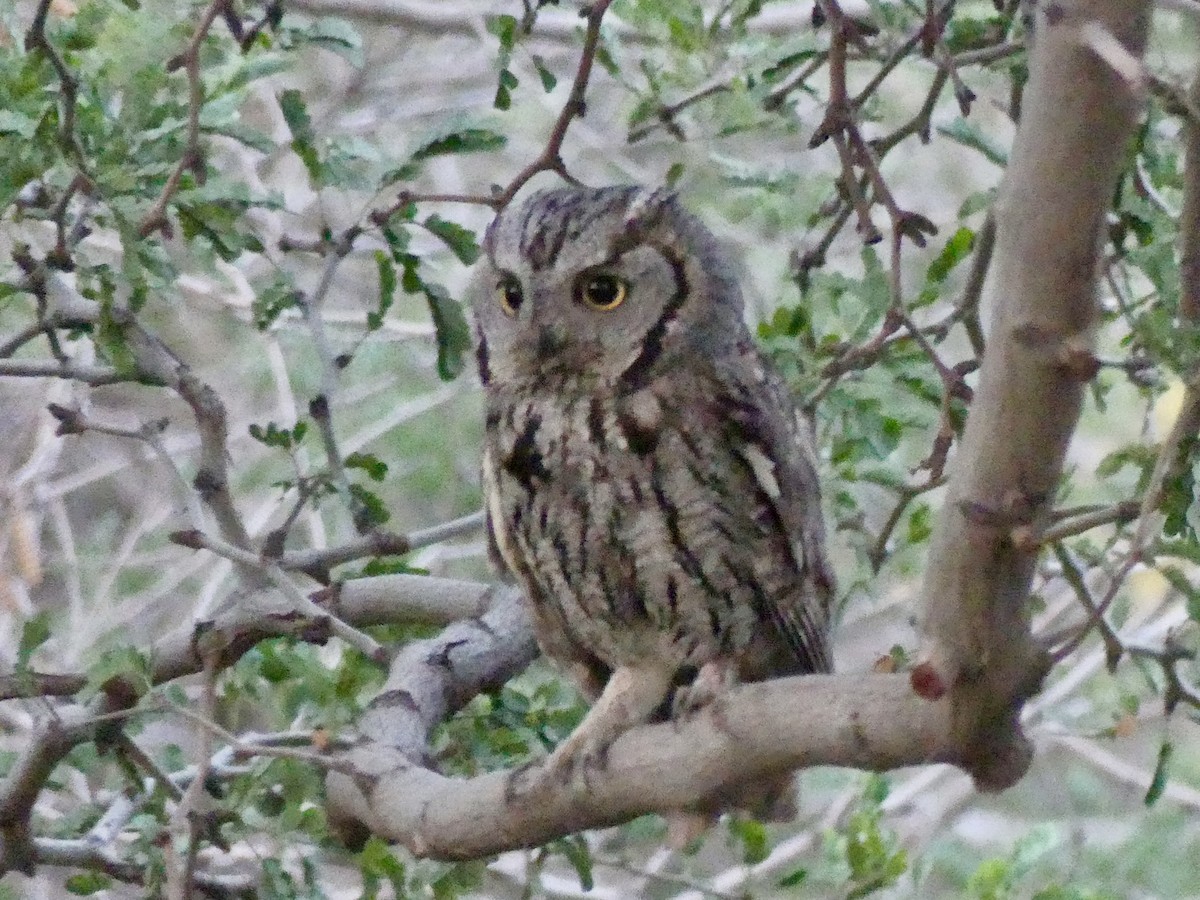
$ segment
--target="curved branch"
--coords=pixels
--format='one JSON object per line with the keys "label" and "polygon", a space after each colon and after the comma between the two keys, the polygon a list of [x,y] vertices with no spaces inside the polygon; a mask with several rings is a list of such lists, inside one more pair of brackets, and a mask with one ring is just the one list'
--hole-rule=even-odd
{"label": "curved branch", "polygon": [[442,859],[470,859],[517,847],[536,846],[571,832],[616,824],[648,812],[686,807],[713,795],[724,786],[822,763],[881,770],[930,761],[956,762],[947,703],[928,703],[914,695],[905,676],[865,674],[845,676],[805,676],[752,684],[735,689],[686,722],[644,726],[627,732],[610,747],[604,767],[589,774],[586,792],[568,787],[524,796],[508,770],[465,779],[445,777],[412,762],[401,749],[364,748],[349,755],[360,771],[356,779],[330,775],[331,800],[338,790],[341,802],[351,804],[373,832],[406,845],[415,854]]}

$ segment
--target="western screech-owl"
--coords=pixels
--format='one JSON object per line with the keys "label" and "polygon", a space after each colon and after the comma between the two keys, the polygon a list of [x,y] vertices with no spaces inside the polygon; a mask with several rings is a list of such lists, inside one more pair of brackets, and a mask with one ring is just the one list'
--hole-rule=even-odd
{"label": "western screech-owl", "polygon": [[595,704],[586,719],[549,759],[549,771],[568,772],[581,757],[601,753],[623,730],[670,711],[671,698],[728,683],[829,670],[828,623],[832,590],[811,440],[779,376],[760,354],[744,322],[741,290],[715,239],[668,191],[631,187],[551,189],[501,213],[487,231],[472,296],[487,414],[483,479],[492,548],[527,591],[539,644],[547,655],[570,669]]}

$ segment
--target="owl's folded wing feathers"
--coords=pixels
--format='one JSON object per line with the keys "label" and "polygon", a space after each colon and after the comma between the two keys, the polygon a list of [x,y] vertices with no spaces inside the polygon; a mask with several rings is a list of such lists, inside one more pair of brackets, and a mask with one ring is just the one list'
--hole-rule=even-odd
{"label": "owl's folded wing feathers", "polygon": [[828,623],[835,584],[825,552],[825,535],[815,454],[809,429],[796,412],[790,394],[779,375],[754,349],[750,349],[751,363],[728,370],[730,377],[720,379],[727,388],[727,395],[716,399],[723,409],[729,440],[734,450],[752,472],[759,491],[758,501],[769,506],[786,534],[797,570],[802,574],[803,590],[776,599],[772,617],[804,666],[813,671],[831,671],[832,665],[828,643]]}

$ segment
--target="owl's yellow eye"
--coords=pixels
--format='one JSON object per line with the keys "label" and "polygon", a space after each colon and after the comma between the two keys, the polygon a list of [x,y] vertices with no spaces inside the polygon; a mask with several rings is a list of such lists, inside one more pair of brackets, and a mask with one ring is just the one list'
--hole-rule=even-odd
{"label": "owl's yellow eye", "polygon": [[524,299],[523,290],[518,280],[513,275],[504,275],[497,283],[495,294],[498,302],[504,312],[511,317],[515,317]]}
{"label": "owl's yellow eye", "polygon": [[577,288],[578,295],[591,307],[604,311],[615,309],[623,303],[628,293],[627,283],[614,275],[606,273],[594,273],[582,276]]}

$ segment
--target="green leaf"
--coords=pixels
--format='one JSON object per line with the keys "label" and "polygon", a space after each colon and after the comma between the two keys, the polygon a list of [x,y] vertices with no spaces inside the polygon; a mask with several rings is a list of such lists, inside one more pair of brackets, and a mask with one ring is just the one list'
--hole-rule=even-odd
{"label": "green leaf", "polygon": [[487,23],[487,30],[499,38],[502,51],[509,52],[514,48],[519,22],[513,15],[503,14],[490,19]]}
{"label": "green leaf", "polygon": [[355,68],[362,68],[365,60],[361,36],[347,20],[325,16],[314,20],[302,34],[302,38],[308,42],[325,48],[344,58]]}
{"label": "green leaf", "polygon": [[335,139],[324,141],[320,155],[313,151],[318,160],[318,185],[358,190],[373,190],[378,186],[377,169],[382,160],[380,151],[368,141],[354,136],[341,136]]}
{"label": "green leaf", "polygon": [[941,252],[928,268],[926,277],[928,282],[939,283],[944,281],[952,269],[969,256],[974,246],[975,234],[970,228],[960,227],[947,241]]}
{"label": "green leaf", "polygon": [[999,857],[986,860],[973,872],[968,880],[967,886],[971,896],[983,900],[1000,900],[1009,896],[1014,879],[1011,862]]}
{"label": "green leaf", "polygon": [[1148,807],[1152,806],[1160,799],[1166,788],[1168,779],[1167,769],[1173,753],[1174,746],[1170,741],[1164,740],[1159,751],[1155,771],[1150,785],[1144,798],[1144,804]]}
{"label": "green leaf", "polygon": [[405,883],[405,866],[391,852],[386,843],[375,836],[371,836],[358,857],[359,868],[364,878],[364,885],[367,889],[366,898],[374,898],[378,896],[378,886],[385,878],[391,885],[395,897],[402,898],[408,896]]}
{"label": "green leaf", "polygon": [[976,18],[958,15],[954,17],[947,24],[945,40],[947,48],[952,54],[984,46],[993,40],[992,35],[997,28],[1003,29],[1007,27],[1002,18],[998,16],[983,18]]}
{"label": "green leaf", "polygon": [[295,89],[286,89],[279,95],[279,102],[282,113],[294,139],[303,140],[310,140],[313,136],[311,119],[307,110],[306,104],[300,91]]}
{"label": "green leaf", "polygon": [[395,266],[390,256],[381,249],[374,252],[377,265],[379,284],[379,302],[377,311],[368,312],[367,321],[368,330],[376,330],[382,326],[383,320],[394,301],[394,296],[397,286],[397,276]]}
{"label": "green leaf", "polygon": [[479,256],[479,248],[476,242],[474,233],[452,221],[446,220],[436,215],[430,215],[420,224],[443,241],[464,265],[472,265]]}
{"label": "green leaf", "polygon": [[892,304],[890,276],[874,247],[865,245],[860,253],[864,269],[864,276],[858,291],[859,298],[864,302],[868,310],[880,314]]}
{"label": "green leaf", "polygon": [[258,674],[269,683],[281,683],[292,677],[292,668],[280,651],[280,644],[268,641],[260,645],[258,649]]}
{"label": "green leaf", "polygon": [[762,70],[762,80],[768,84],[777,83],[801,64],[815,57],[818,51],[811,49],[806,49],[783,57],[774,64]]}
{"label": "green leaf", "polygon": [[43,610],[24,622],[18,649],[16,669],[20,671],[27,669],[29,661],[34,653],[50,636],[49,613]]}
{"label": "green leaf", "polygon": [[430,883],[434,900],[457,900],[465,896],[478,896],[477,889],[481,883],[484,866],[482,860],[473,862],[457,864],[446,868],[442,874]]}
{"label": "green leaf", "polygon": [[886,776],[875,773],[868,777],[863,793],[864,801],[874,806],[880,806],[886,799],[890,792],[890,781]]}
{"label": "green leaf", "polygon": [[492,130],[480,128],[464,128],[449,133],[429,141],[417,149],[411,156],[411,160],[418,161],[441,155],[499,150],[507,144],[507,137]]}
{"label": "green leaf", "polygon": [[885,798],[888,785],[887,779],[876,776],[869,780],[864,791],[863,806],[851,816],[845,831],[845,849],[846,861],[850,868],[854,888],[846,894],[847,898],[863,897],[892,884],[907,870],[907,855],[903,849],[895,849],[896,839],[894,834],[881,827],[881,812],[878,804]]}
{"label": "green leaf", "polygon": [[565,856],[576,872],[580,880],[581,890],[585,892],[592,890],[594,886],[593,871],[593,864],[588,845],[581,835],[573,835],[552,843],[551,848],[560,852]]}
{"label": "green leaf", "polygon": [[92,333],[97,346],[113,366],[124,376],[133,377],[137,375],[138,369],[136,358],[126,343],[125,325],[113,317],[113,307],[111,302],[102,302],[98,326]]}
{"label": "green leaf", "polygon": [[[265,428],[255,423],[251,423],[248,427],[248,432],[252,438],[267,446],[290,451],[298,440],[294,436],[294,430],[286,428],[281,428],[274,422],[269,422]],[[300,431],[302,437],[304,432]]]}
{"label": "green leaf", "polygon": [[1061,829],[1052,824],[1046,823],[1032,827],[1030,831],[1016,842],[1010,856],[1013,875],[1017,878],[1022,878],[1030,874],[1041,861],[1049,858],[1062,846],[1064,837]]}
{"label": "green leaf", "polygon": [[493,103],[494,109],[507,110],[511,108],[511,91],[519,85],[519,79],[509,69],[501,69],[496,93]]}
{"label": "green leaf", "polygon": [[946,137],[962,145],[979,152],[990,161],[998,166],[1005,167],[1008,161],[1007,152],[975,125],[959,116],[948,125],[938,126],[937,131]]}
{"label": "green leaf", "polygon": [[620,68],[616,59],[605,42],[602,40],[597,48],[596,61],[607,71],[609,75],[615,78],[619,77],[620,73]]}
{"label": "green leaf", "polygon": [[1196,490],[1194,470],[1190,466],[1184,468],[1178,477],[1171,479],[1165,484],[1161,509],[1165,516],[1162,533],[1170,537],[1188,537],[1191,530],[1188,519],[1189,511],[1196,502]]}
{"label": "green leaf", "polygon": [[90,895],[106,889],[112,886],[114,880],[109,876],[100,872],[85,872],[67,877],[64,885],[67,891],[73,895],[84,896]]}
{"label": "green leaf", "polygon": [[451,298],[445,288],[437,284],[424,283],[424,292],[428,301],[435,329],[438,348],[438,373],[443,380],[450,381],[457,377],[464,369],[464,355],[470,351],[472,344],[470,329],[461,306]]}
{"label": "green leaf", "polygon": [[401,286],[406,293],[414,294],[423,292],[424,286],[418,272],[419,258],[412,254],[404,253],[396,256],[396,261],[402,265]]}
{"label": "green leaf", "polygon": [[1196,564],[1200,565],[1200,544],[1194,539],[1164,539],[1158,541],[1154,547],[1155,556],[1170,556],[1184,559]]}
{"label": "green leaf", "polygon": [[802,868],[798,868],[779,879],[778,886],[782,888],[786,888],[797,887],[806,881],[808,873],[807,869]]}
{"label": "green leaf", "polygon": [[932,516],[929,504],[919,503],[914,506],[909,518],[907,538],[910,544],[921,544],[929,538],[932,532]]}
{"label": "green leaf", "polygon": [[349,484],[350,494],[358,506],[354,517],[356,527],[361,531],[366,531],[372,528],[386,523],[390,518],[390,514],[380,497],[359,484]]}
{"label": "green leaf", "polygon": [[264,331],[270,327],[284,311],[298,306],[301,298],[292,283],[282,273],[277,273],[275,279],[264,287],[258,290],[251,307],[254,324],[260,330]]}
{"label": "green leaf", "polygon": [[743,862],[748,865],[753,865],[765,859],[769,853],[769,841],[765,826],[760,822],[754,819],[747,819],[733,818],[729,824],[729,829],[737,841],[743,846]]}
{"label": "green leaf", "polygon": [[315,184],[321,184],[323,167],[320,157],[313,143],[314,136],[311,120],[301,93],[295,89],[289,89],[282,92],[279,99],[281,110],[293,136],[291,147],[303,162],[310,177]]}
{"label": "green leaf", "polygon": [[1185,597],[1189,618],[1200,623],[1200,587],[1182,571],[1172,566],[1161,566],[1159,570],[1169,583]]}
{"label": "green leaf", "polygon": [[1096,468],[1097,473],[1104,477],[1111,477],[1127,466],[1140,467],[1143,471],[1143,477],[1154,463],[1155,455],[1152,449],[1141,443],[1120,448],[1101,459]]}
{"label": "green leaf", "polygon": [[532,56],[532,60],[545,92],[548,93],[554,89],[557,83],[557,78],[546,66],[542,57],[536,54]]}
{"label": "green leaf", "polygon": [[202,129],[205,134],[213,134],[228,137],[264,154],[272,153],[276,148],[275,142],[265,133],[239,122],[231,122],[218,125],[208,126]]}
{"label": "green leaf", "polygon": [[344,461],[346,467],[364,470],[373,481],[381,481],[387,476],[388,466],[372,454],[355,452],[348,455]]}
{"label": "green leaf", "polygon": [[279,861],[274,859],[263,859],[262,864],[263,877],[262,887],[267,896],[273,898],[295,898],[299,896],[295,883]]}

